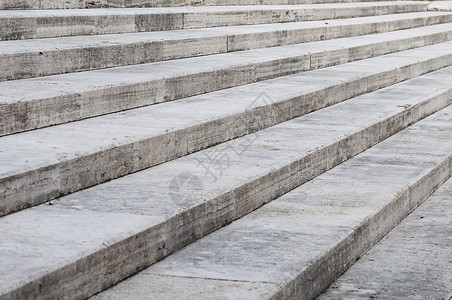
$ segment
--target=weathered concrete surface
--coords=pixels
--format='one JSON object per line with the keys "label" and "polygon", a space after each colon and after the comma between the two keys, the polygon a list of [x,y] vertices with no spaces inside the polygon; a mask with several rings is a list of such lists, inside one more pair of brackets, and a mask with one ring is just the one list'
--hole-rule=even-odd
{"label": "weathered concrete surface", "polygon": [[185,30],[178,30],[163,32],[133,33],[117,35],[108,35],[10,41],[1,42],[0,53],[0,81],[18,79],[97,69],[146,63],[174,59],[278,46],[378,33],[451,22],[452,14],[441,12],[421,12],[414,13],[334,20],[240,26]]}
{"label": "weathered concrete surface", "polygon": [[186,6],[215,6],[244,5],[286,5],[309,4],[337,3],[360,2],[377,2],[380,0],[366,0],[362,1],[358,0],[238,0],[240,1],[234,0],[63,0],[0,0],[0,9],[59,9],[82,8],[90,8],[111,7],[115,8],[122,7],[163,7]]}
{"label": "weathered concrete surface", "polygon": [[139,32],[198,28],[226,26],[308,21],[369,16],[426,11],[429,2],[409,1],[392,1],[388,2],[367,2],[300,5],[287,5],[231,6],[217,7],[213,6],[191,7],[145,8],[78,10],[48,10],[26,11],[0,10],[0,40],[10,40],[85,35]]}
{"label": "weathered concrete surface", "polygon": [[[153,300],[158,295],[158,300],[191,299],[189,300],[204,299],[211,299],[216,296],[216,299],[255,300],[269,299],[281,289],[274,283],[257,282],[235,281],[200,278],[193,278],[173,276],[154,276],[150,274],[141,274],[134,276],[133,280],[127,281],[127,284],[120,283],[113,288],[113,292],[108,291],[90,299],[110,299],[115,300],[117,299],[124,300],[120,297],[131,297],[138,300],[148,299]],[[171,288],[171,293],[167,290]]]}
{"label": "weathered concrete surface", "polygon": [[424,203],[396,227],[381,241],[362,257],[324,293],[317,300],[348,299],[451,299],[452,293],[452,180],[449,180]]}
{"label": "weathered concrete surface", "polygon": [[[122,299],[129,297],[141,299],[241,299],[243,295],[231,290],[229,295],[224,293],[229,289],[223,284],[233,282],[246,291],[243,298],[258,298],[262,290],[255,293],[248,288],[256,283],[256,288],[262,288],[261,283],[266,283],[268,292],[274,294],[259,299],[312,299],[322,291],[368,249],[372,246],[440,185],[451,176],[452,140],[451,106],[429,118],[386,140],[346,162],[225,227],[199,240],[92,299]],[[188,285],[192,290],[188,297],[179,287]],[[192,279],[198,279],[195,286]],[[274,292],[274,285],[280,288]]]}
{"label": "weathered concrete surface", "polygon": [[[452,27],[449,23],[366,36],[352,37],[294,45],[244,51],[131,66],[43,77],[39,78],[0,82],[1,114],[6,116],[0,120],[0,135],[8,134],[67,122],[196,95],[308,70],[321,68],[447,41],[452,40]],[[450,46],[438,45],[438,51],[446,51],[450,55]]]}
{"label": "weathered concrete surface", "polygon": [[84,8],[86,7],[85,0],[0,0],[0,9],[69,9]]}
{"label": "weathered concrete surface", "polygon": [[[75,191],[192,153],[229,140],[279,123],[355,96],[438,69],[452,63],[451,42],[432,46],[312,72],[303,73],[184,100],[96,118],[0,138],[1,196],[0,210],[2,215],[53,199],[60,195]],[[260,97],[263,90],[268,96]]]}
{"label": "weathered concrete surface", "polygon": [[452,1],[432,1],[428,7],[428,10],[433,11],[438,11],[451,12],[452,10]]}
{"label": "weathered concrete surface", "polygon": [[[336,105],[179,159],[64,197],[57,201],[0,218],[1,252],[7,253],[8,260],[0,262],[0,295],[5,299],[14,299],[20,296],[59,298],[69,295],[73,298],[83,298],[101,290],[145,267],[287,192],[426,116],[451,103],[452,91],[449,68],[416,78]],[[428,171],[410,167],[407,176],[413,172],[418,176],[425,176],[427,181],[411,186],[409,206],[413,206],[449,173],[449,157],[451,153],[452,134],[450,118],[451,106],[407,131],[408,138],[392,142],[391,153],[403,153],[421,167],[427,167]],[[176,180],[184,177],[187,172],[195,182],[187,195]],[[99,222],[106,230],[94,230]],[[417,160],[426,153],[425,163]],[[91,221],[88,216],[101,216]],[[126,239],[124,231],[131,235]],[[395,213],[392,218],[400,219]],[[395,163],[390,159],[387,164]]]}
{"label": "weathered concrete surface", "polygon": [[[316,69],[451,40],[452,34],[450,23],[406,31],[229,54],[221,54],[146,65],[1,83],[0,117],[6,129],[1,135],[112,113],[153,104],[157,105],[0,138],[0,216],[101,183],[105,183],[44,204],[0,217],[0,300],[85,298],[111,286],[317,176],[423,118],[452,103],[451,68],[445,69],[413,80],[403,81],[452,64],[451,42],[376,59],[245,86],[250,83],[307,70]],[[280,5],[191,7],[160,9],[113,9],[46,11],[0,11],[0,40],[36,39],[32,41],[1,41],[0,47],[14,61],[8,67],[5,54],[0,57],[0,69],[10,68],[19,53],[25,61],[42,57],[55,65],[57,56],[72,56],[75,62],[61,63],[62,73],[142,63],[144,58],[161,60],[275,46],[428,25],[449,20],[450,15],[433,13],[440,17],[409,20],[387,14],[426,11],[429,2],[394,2],[305,5]],[[398,144],[389,147],[390,157],[379,154],[363,157],[367,161],[383,160],[380,167],[366,168],[357,179],[383,169],[391,182],[357,190],[377,201],[373,189],[383,195],[396,195],[393,202],[370,202],[352,212],[356,224],[334,209],[327,222],[308,215],[305,221],[325,231],[329,248],[303,248],[312,256],[302,256],[306,263],[268,273],[269,282],[259,272],[263,271],[257,259],[249,258],[253,268],[245,267],[243,274],[229,273],[226,280],[214,272],[212,278],[184,278],[182,285],[172,273],[175,268],[164,268],[169,274],[146,275],[162,284],[160,288],[150,285],[164,299],[167,279],[189,298],[201,292],[207,297],[227,298],[235,293],[245,298],[297,298],[305,292],[314,296],[322,287],[309,279],[316,278],[324,285],[329,283],[396,223],[400,220],[406,210],[414,207],[450,175],[451,107],[413,127],[410,138],[398,135]],[[277,215],[252,224],[233,236],[248,244],[252,239],[245,235],[257,227],[256,243],[251,250],[257,252],[261,242],[271,241],[268,258],[283,256],[281,266],[287,266],[292,254],[280,251],[301,244],[298,217],[290,206],[285,217],[276,206]],[[276,220],[288,219],[290,225],[282,244],[269,229],[272,217]],[[38,8],[87,5],[83,2],[40,0]],[[350,196],[350,186],[324,191],[323,195],[330,195],[334,206],[337,194]],[[240,85],[244,86],[175,102],[159,103]],[[142,0],[108,0],[111,5],[142,5]],[[34,76],[49,75],[59,68],[48,68],[41,62]],[[402,81],[403,83],[323,109],[344,100]],[[387,22],[375,23],[374,18],[347,20],[343,18],[386,15]],[[343,19],[313,23],[297,24],[299,20],[318,20]],[[201,284],[204,290],[193,290],[191,295],[182,290]],[[240,24],[268,24],[250,27],[220,28]],[[98,35],[132,33],[115,39]],[[329,220],[343,221],[331,231]],[[184,29],[184,30],[143,34],[138,32]],[[19,0],[13,5],[26,5],[34,1]],[[122,51],[116,61],[111,59],[114,51]],[[318,194],[315,187],[310,195],[316,202]],[[287,280],[302,272],[302,280]],[[316,235],[313,243],[319,247],[320,235]],[[185,271],[197,273],[188,263]],[[70,52],[52,51],[60,46]],[[350,234],[341,240],[337,232]],[[344,171],[331,180],[343,179]],[[143,281],[135,287],[144,292]],[[107,183],[109,179],[135,173]],[[75,58],[77,50],[86,54]],[[240,4],[227,0],[221,4]],[[226,250],[217,246],[212,252]],[[95,37],[72,37],[91,34]],[[0,0],[0,6],[11,0]],[[214,27],[207,30],[188,29]]]}

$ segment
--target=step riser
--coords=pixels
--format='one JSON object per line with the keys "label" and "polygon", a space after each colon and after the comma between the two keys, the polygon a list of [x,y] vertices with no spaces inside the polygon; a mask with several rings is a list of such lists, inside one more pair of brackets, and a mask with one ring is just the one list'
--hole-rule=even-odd
{"label": "step riser", "polygon": [[206,5],[212,6],[241,5],[283,5],[312,4],[335,3],[366,2],[379,1],[379,0],[308,0],[245,0],[239,1],[229,0],[225,1],[221,0],[201,0],[197,1],[187,0],[159,0],[155,1],[141,0],[132,1],[120,0],[97,0],[93,1],[79,0],[25,0],[0,0],[0,9],[68,9],[91,8],[99,8],[150,7],[169,7],[195,5],[197,6]]}
{"label": "step riser", "polygon": [[[293,30],[284,30],[271,32],[235,35],[231,34],[182,40],[141,42],[138,44],[118,45],[60,50],[28,52],[6,55],[1,57],[0,81],[19,79],[81,71],[154,62],[182,58],[270,47],[288,45],[362,35],[380,33],[448,22],[452,22],[452,15],[444,15],[391,22],[386,21],[362,24],[315,28],[308,28]],[[76,57],[80,59],[67,59]]]}
{"label": "step riser", "polygon": [[241,64],[230,67],[200,72],[195,69],[193,73],[170,78],[161,78],[157,80],[119,86],[110,86],[93,91],[62,95],[57,97],[28,101],[15,102],[0,106],[0,115],[5,116],[0,122],[0,136],[63,123],[139,107],[192,96],[296,73],[335,65],[419,47],[447,41],[452,39],[452,30],[421,36],[417,36],[404,39],[379,42],[369,45],[325,51],[314,53],[301,53],[297,56],[280,59],[268,60],[264,62],[253,62],[245,65]]}
{"label": "step riser", "polygon": [[[427,100],[422,101],[406,109],[355,133],[322,148],[267,174],[224,192],[223,194],[168,219],[167,223],[153,227],[118,243],[105,248],[80,260],[12,292],[6,294],[3,300],[16,298],[20,295],[38,299],[44,295],[50,298],[70,297],[76,299],[85,298],[127,277],[183,247],[254,210],[352,157],[437,110],[445,107],[452,102],[452,88]],[[424,188],[424,182],[410,189],[411,198],[418,194],[420,198],[411,200],[413,206],[420,202],[434,187]],[[441,174],[449,173],[449,160],[441,168]],[[106,269],[116,270],[109,277],[104,277]],[[77,278],[78,289],[74,290],[74,278]],[[274,188],[274,183],[278,183],[278,189]],[[58,282],[58,288],[55,288],[54,282]],[[441,179],[436,186],[445,180]]]}
{"label": "step riser", "polygon": [[452,165],[452,157],[441,162],[437,165],[427,174],[421,179],[393,199],[379,212],[366,220],[340,243],[329,252],[315,261],[308,269],[282,288],[281,294],[276,295],[270,299],[313,299],[317,297],[335,281],[361,257],[365,253],[386,235],[415,208],[412,203],[420,204],[428,198],[434,191],[451,177],[450,169]]}
{"label": "step riser", "polygon": [[[212,146],[243,135],[248,134],[342,101],[408,79],[439,69],[452,64],[452,54],[414,63],[405,67],[382,72],[330,87],[326,89],[295,97],[268,105],[260,109],[256,109],[205,123],[155,137],[85,156],[41,169],[5,178],[0,181],[0,186],[4,191],[3,200],[0,204],[0,216],[51,200],[63,195],[141,170]],[[241,128],[244,120],[250,125],[245,128]],[[218,134],[221,132],[231,132],[227,135]],[[231,128],[239,129],[232,132]]]}
{"label": "step riser", "polygon": [[427,3],[405,4],[385,6],[385,5],[370,7],[359,7],[352,9],[348,7],[340,8],[309,8],[250,11],[220,13],[214,12],[170,13],[153,14],[125,13],[118,15],[76,15],[68,17],[61,16],[0,18],[0,40],[8,40],[41,38],[86,35],[139,32],[185,29],[226,26],[308,21],[357,17],[425,11],[427,10]]}

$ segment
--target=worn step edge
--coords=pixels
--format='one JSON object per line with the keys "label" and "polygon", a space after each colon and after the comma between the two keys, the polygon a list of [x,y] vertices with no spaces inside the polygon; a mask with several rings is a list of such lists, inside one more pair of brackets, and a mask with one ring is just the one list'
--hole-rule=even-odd
{"label": "worn step edge", "polygon": [[[0,157],[3,173],[0,180],[1,194],[0,215],[11,213],[105,181],[132,173],[265,128],[362,94],[451,65],[452,55],[449,42],[330,68],[298,74],[191,98],[178,102],[167,103],[112,115],[0,138]],[[217,109],[227,103],[223,113]],[[268,90],[267,95],[261,95],[260,90]],[[281,84],[288,93],[280,92]],[[89,145],[83,141],[92,141]],[[177,111],[185,112],[180,115]]]}
{"label": "worn step edge", "polygon": [[450,179],[416,209],[349,269],[320,296],[317,300],[346,299],[357,298],[402,299],[412,298],[425,299],[452,299],[451,285],[452,281],[452,247],[450,240],[452,233],[452,180]]}
{"label": "worn step edge", "polygon": [[285,22],[295,22],[370,16],[378,15],[427,11],[429,2],[409,1],[389,2],[376,2],[305,5],[266,5],[258,6],[190,7],[107,9],[85,10],[50,10],[26,11],[0,10],[0,40],[9,40],[104,34],[170,30],[243,25],[263,24]]}
{"label": "worn step edge", "polygon": [[0,0],[0,9],[70,9],[93,8],[119,8],[150,7],[166,7],[189,6],[225,6],[248,5],[289,5],[312,4],[337,3],[364,2],[377,2],[380,0],[294,0],[243,0],[239,1],[233,0],[202,0],[198,1],[188,0],[178,0],[174,1],[162,0],[155,1],[139,0],[132,1],[104,0],[89,1],[83,0],[55,0],[48,2],[44,2],[37,0]]}
{"label": "worn step edge", "polygon": [[4,41],[0,43],[0,81],[20,79],[74,72],[139,64],[176,59],[279,46],[339,38],[387,32],[450,22],[452,21],[452,14],[432,12],[415,13],[323,21],[241,26],[161,32],[137,33],[114,35],[25,40],[15,41]]}
{"label": "worn step edge", "polygon": [[[371,149],[359,155],[225,227],[207,236],[92,299],[120,299],[124,295],[138,299],[144,295],[151,299],[313,299],[370,248],[374,245],[451,176],[452,152],[452,141],[450,117],[452,111],[451,107],[392,137]],[[355,295],[360,299],[369,298],[363,295]],[[348,299],[346,296],[333,299]],[[371,267],[368,272],[377,271]]]}
{"label": "worn step edge", "polygon": [[201,94],[291,74],[330,66],[448,41],[452,39],[452,28],[449,23],[431,26],[359,37],[351,37],[325,41],[221,54],[131,66],[66,74],[37,78],[0,82],[0,135],[9,134],[82,119]]}
{"label": "worn step edge", "polygon": [[[38,297],[59,298],[69,296],[75,299],[84,298],[102,290],[148,266],[173,252],[240,217],[330,169],[421,119],[452,103],[452,89],[449,85],[450,67],[333,106],[189,156],[67,196],[49,205],[42,205],[0,218],[0,230],[4,231],[7,263],[1,266],[4,285],[0,287],[2,300],[23,297]],[[197,196],[180,198],[177,190],[171,190],[171,182],[180,179],[185,169],[202,183]],[[213,153],[229,156],[230,165],[220,173],[212,169],[208,173],[204,167]],[[34,242],[41,244],[44,238],[47,247],[33,247]],[[41,266],[36,270],[36,258]],[[217,177],[211,175],[215,171]]]}

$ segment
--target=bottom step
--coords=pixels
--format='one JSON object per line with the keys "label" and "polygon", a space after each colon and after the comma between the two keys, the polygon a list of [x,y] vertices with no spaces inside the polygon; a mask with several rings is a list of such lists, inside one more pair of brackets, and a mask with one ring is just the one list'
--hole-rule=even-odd
{"label": "bottom step", "polygon": [[310,299],[316,297],[435,190],[450,177],[452,152],[452,107],[450,106],[410,127],[307,183],[225,227],[199,240],[110,289],[98,294],[94,299]]}
{"label": "bottom step", "polygon": [[334,283],[318,300],[345,299],[435,299],[448,300],[452,298],[452,178],[444,185],[365,255],[349,270]]}

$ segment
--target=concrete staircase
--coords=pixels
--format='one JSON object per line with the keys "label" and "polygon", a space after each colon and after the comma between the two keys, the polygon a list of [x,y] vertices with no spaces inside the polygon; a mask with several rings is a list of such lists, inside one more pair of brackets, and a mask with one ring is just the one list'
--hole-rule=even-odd
{"label": "concrete staircase", "polygon": [[[452,166],[452,12],[428,11],[429,2],[279,1],[119,1],[84,1],[0,1],[0,159],[0,299],[84,299],[96,294],[99,299],[210,299],[315,298],[451,176]],[[88,7],[113,7],[117,8],[75,9]]]}

